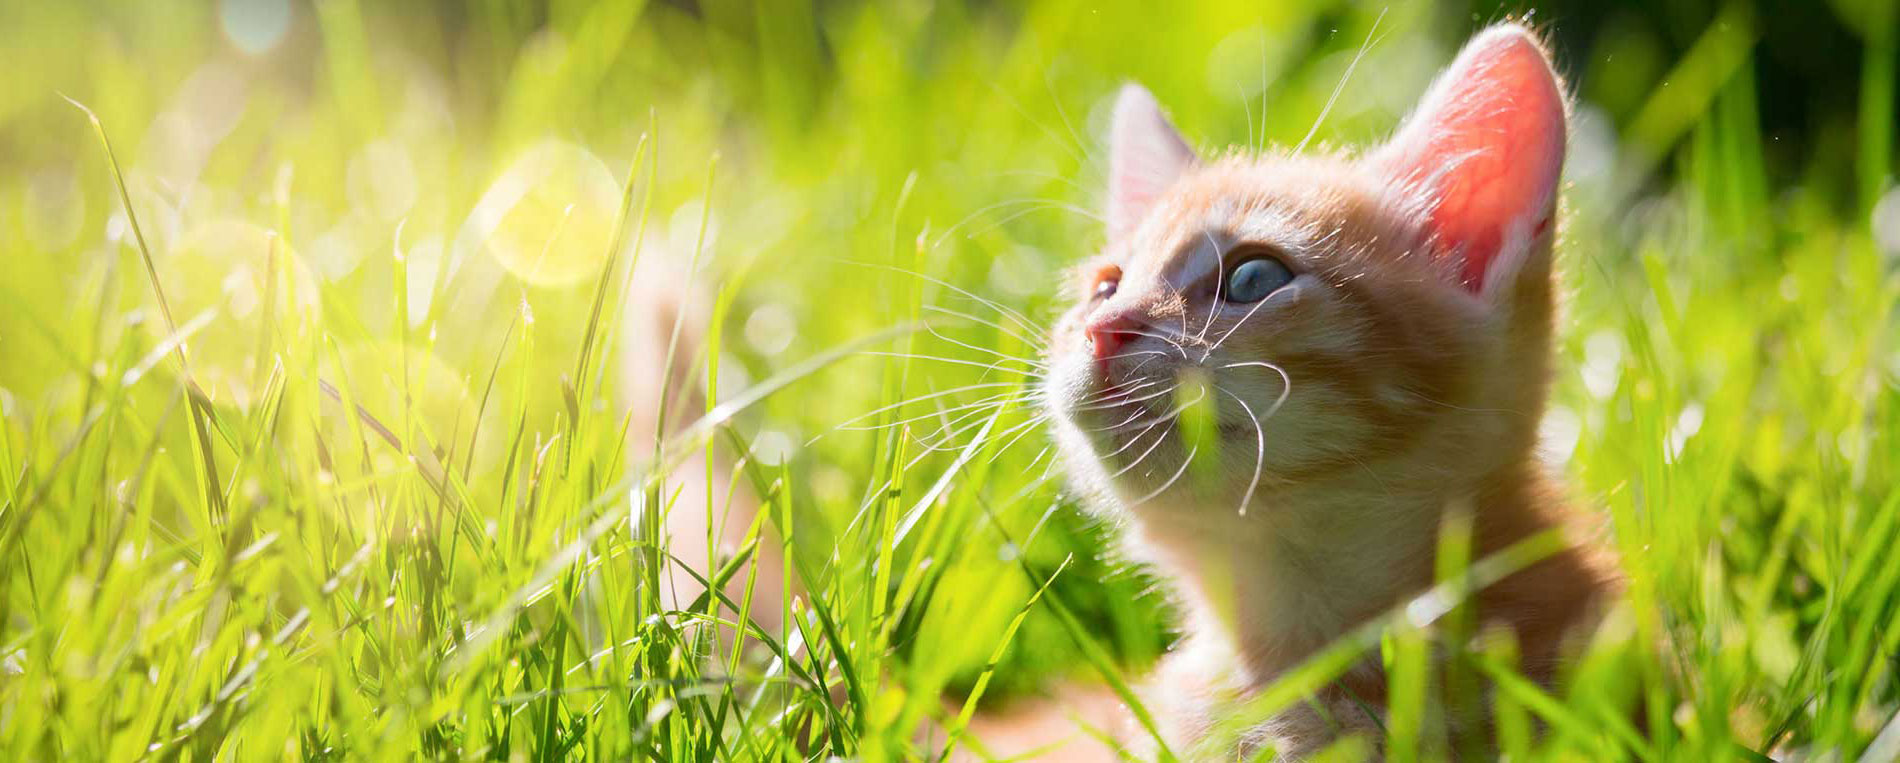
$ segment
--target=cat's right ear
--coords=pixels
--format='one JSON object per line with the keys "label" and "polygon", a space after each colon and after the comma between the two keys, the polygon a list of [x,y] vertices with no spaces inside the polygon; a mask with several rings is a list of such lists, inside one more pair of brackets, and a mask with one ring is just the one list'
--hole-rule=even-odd
{"label": "cat's right ear", "polygon": [[1476,35],[1436,81],[1393,140],[1374,154],[1373,160],[1430,203],[1426,226],[1433,239],[1433,251],[1464,286],[1476,293],[1494,293],[1497,285],[1525,264],[1537,242],[1550,236],[1565,150],[1567,102],[1548,56],[1536,35],[1521,25],[1506,22]]}
{"label": "cat's right ear", "polygon": [[1107,215],[1108,236],[1111,243],[1121,241],[1140,224],[1158,200],[1183,172],[1198,162],[1196,155],[1162,113],[1154,97],[1142,86],[1130,83],[1121,88],[1114,110],[1110,138],[1110,164]]}

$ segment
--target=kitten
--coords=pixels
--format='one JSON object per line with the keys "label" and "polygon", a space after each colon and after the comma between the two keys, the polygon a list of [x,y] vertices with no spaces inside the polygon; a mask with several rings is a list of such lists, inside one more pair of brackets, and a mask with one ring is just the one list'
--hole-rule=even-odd
{"label": "kitten", "polygon": [[[1093,508],[1125,526],[1129,553],[1152,563],[1175,588],[1187,615],[1185,643],[1164,663],[1149,698],[1173,750],[1190,751],[1227,712],[1221,702],[1242,699],[1362,622],[1388,611],[1431,585],[1441,522],[1454,508],[1470,512],[1476,559],[1565,521],[1564,508],[1533,452],[1550,370],[1553,315],[1552,243],[1566,136],[1566,98],[1539,39],[1523,26],[1503,23],[1473,37],[1390,141],[1359,155],[1324,154],[1197,157],[1141,87],[1125,87],[1113,113],[1106,249],[1082,269],[1077,301],[1055,328],[1047,361],[1056,440],[1074,484]],[[1516,631],[1528,675],[1549,682],[1566,635],[1587,626],[1612,584],[1608,564],[1575,545],[1477,594],[1477,618]],[[1365,709],[1384,705],[1385,681],[1371,659],[1315,699],[1247,735],[1243,756],[1264,743],[1297,758],[1344,730],[1373,729]],[[1214,429],[1206,438],[1185,436],[1180,413],[1191,405],[1212,405]]]}

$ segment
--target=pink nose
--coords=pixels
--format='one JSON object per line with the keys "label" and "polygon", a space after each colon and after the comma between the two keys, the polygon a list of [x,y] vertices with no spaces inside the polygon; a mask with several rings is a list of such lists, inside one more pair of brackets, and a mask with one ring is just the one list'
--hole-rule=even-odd
{"label": "pink nose", "polygon": [[1103,362],[1117,355],[1123,345],[1138,336],[1139,323],[1127,316],[1118,314],[1099,318],[1090,321],[1086,328],[1086,335],[1091,345],[1094,358],[1099,362]]}

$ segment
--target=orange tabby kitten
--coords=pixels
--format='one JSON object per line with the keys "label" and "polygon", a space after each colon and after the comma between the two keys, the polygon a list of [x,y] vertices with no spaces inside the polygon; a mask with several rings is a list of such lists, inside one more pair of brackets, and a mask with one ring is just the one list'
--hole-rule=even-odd
{"label": "orange tabby kitten", "polygon": [[[1143,88],[1125,87],[1113,115],[1107,248],[1082,271],[1078,301],[1053,332],[1048,390],[1059,445],[1074,483],[1096,509],[1125,525],[1130,553],[1154,564],[1175,587],[1188,616],[1186,641],[1162,668],[1149,700],[1176,752],[1191,750],[1236,702],[1356,626],[1430,586],[1441,521],[1454,506],[1471,513],[1477,558],[1564,521],[1563,506],[1533,452],[1550,366],[1553,316],[1552,243],[1566,136],[1566,96],[1538,39],[1522,26],[1506,23],[1478,34],[1429,90],[1395,138],[1360,155],[1233,155],[1205,162],[1195,156]],[[1478,618],[1516,631],[1528,673],[1549,680],[1566,634],[1586,625],[1611,584],[1607,565],[1576,546],[1506,579],[1476,596]],[[1241,754],[1265,744],[1298,757],[1345,731],[1374,728],[1367,711],[1384,705],[1385,680],[1370,660],[1315,699],[1247,735]],[[1179,416],[1200,395],[1216,410],[1212,440],[1184,436]]]}

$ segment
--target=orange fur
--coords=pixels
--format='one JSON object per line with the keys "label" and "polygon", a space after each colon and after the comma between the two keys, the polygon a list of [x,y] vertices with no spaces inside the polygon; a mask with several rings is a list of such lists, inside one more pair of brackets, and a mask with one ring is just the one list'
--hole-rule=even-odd
{"label": "orange fur", "polygon": [[[1179,143],[1143,91],[1124,95],[1113,148],[1111,240],[1052,340],[1050,395],[1058,441],[1076,486],[1098,511],[1125,525],[1130,554],[1153,563],[1172,581],[1190,616],[1187,642],[1162,669],[1151,693],[1176,751],[1192,748],[1227,708],[1357,625],[1407,601],[1431,585],[1441,524],[1454,508],[1471,512],[1477,558],[1569,521],[1560,493],[1532,453],[1546,395],[1555,309],[1551,256],[1564,127],[1562,91],[1536,38],[1521,27],[1504,24],[1477,36],[1394,142],[1366,155],[1271,155],[1176,161]],[[1589,625],[1614,581],[1609,563],[1579,544],[1477,594],[1479,619],[1515,631],[1531,677],[1551,681],[1566,638]],[[1208,377],[1218,424],[1218,452],[1204,453],[1173,426],[1174,396],[1140,397],[1178,384],[1188,371]],[[1283,261],[1296,279],[1258,304],[1228,303],[1217,298],[1227,269],[1264,251]],[[1369,661],[1315,699],[1349,729],[1367,727],[1356,702],[1383,705],[1385,680]],[[1296,756],[1327,741],[1333,729],[1309,708],[1299,708],[1247,736]],[[1089,327],[1132,322],[1144,328],[1104,361],[1093,357]],[[1095,297],[1103,272],[1117,279],[1105,296]],[[1120,167],[1140,168],[1123,189]],[[1214,468],[1187,472],[1197,457]]]}

